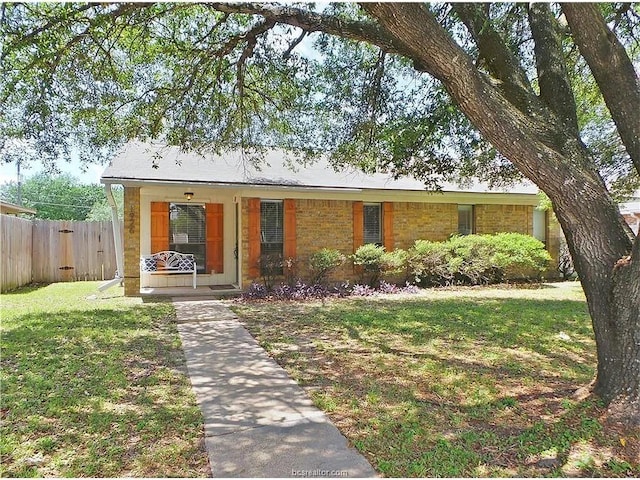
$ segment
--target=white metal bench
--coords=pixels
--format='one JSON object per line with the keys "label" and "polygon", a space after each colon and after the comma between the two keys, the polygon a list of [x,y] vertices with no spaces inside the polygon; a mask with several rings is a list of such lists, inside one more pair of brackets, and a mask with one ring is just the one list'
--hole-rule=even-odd
{"label": "white metal bench", "polygon": [[195,258],[193,254],[187,254],[174,251],[162,251],[151,255],[145,255],[140,257],[140,268],[141,272],[153,274],[184,273],[192,273],[193,277],[193,288],[196,289],[196,274],[197,268]]}

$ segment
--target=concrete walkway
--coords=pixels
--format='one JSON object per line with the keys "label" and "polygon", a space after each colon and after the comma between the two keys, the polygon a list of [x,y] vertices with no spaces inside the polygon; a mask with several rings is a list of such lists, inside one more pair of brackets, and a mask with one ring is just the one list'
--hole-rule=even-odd
{"label": "concrete walkway", "polygon": [[315,407],[306,394],[262,348],[239,322],[234,314],[218,300],[172,299],[177,313],[178,325],[191,382],[204,417],[206,444],[213,477],[333,477],[376,477],[375,472],[364,457],[348,446],[345,438],[323,413]]}

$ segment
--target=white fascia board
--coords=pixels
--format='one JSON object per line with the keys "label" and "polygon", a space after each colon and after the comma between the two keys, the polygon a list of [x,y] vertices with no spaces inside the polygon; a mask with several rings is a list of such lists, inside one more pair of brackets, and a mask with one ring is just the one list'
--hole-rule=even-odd
{"label": "white fascia board", "polygon": [[169,187],[174,188],[209,188],[229,190],[233,190],[235,195],[243,197],[316,199],[323,200],[358,200],[374,202],[392,201],[397,202],[483,204],[539,205],[538,194],[491,192],[474,192],[454,191],[436,192],[409,190],[387,190],[335,187],[314,187],[279,185],[254,185],[223,183],[146,180],[102,178],[102,183],[118,183],[128,187],[141,187],[148,191]]}

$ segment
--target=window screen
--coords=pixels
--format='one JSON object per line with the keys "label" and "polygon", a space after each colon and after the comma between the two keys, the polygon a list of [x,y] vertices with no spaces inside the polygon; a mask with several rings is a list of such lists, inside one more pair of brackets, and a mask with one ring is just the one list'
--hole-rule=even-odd
{"label": "window screen", "polygon": [[381,204],[364,204],[363,208],[364,226],[364,244],[371,243],[381,245],[382,243],[381,218]]}
{"label": "window screen", "polygon": [[203,205],[187,204],[180,204],[170,203],[169,228],[169,241],[170,249],[178,252],[194,254],[198,272],[204,272],[206,261],[206,220],[205,209]]}
{"label": "window screen", "polygon": [[261,255],[278,254],[283,255],[283,201],[261,201]]}
{"label": "window screen", "polygon": [[542,210],[535,209],[533,212],[533,236],[537,239],[546,244],[546,211]]}
{"label": "window screen", "polygon": [[468,235],[473,234],[474,230],[473,219],[473,205],[458,205],[458,233],[462,235]]}

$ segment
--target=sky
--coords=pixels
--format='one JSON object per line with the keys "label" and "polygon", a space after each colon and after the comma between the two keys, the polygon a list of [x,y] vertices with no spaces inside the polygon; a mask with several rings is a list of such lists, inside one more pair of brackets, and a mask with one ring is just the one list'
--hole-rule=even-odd
{"label": "sky", "polygon": [[[79,160],[75,159],[68,162],[62,161],[58,163],[58,167],[62,172],[70,174],[79,179],[82,184],[99,184],[99,180],[102,173],[105,169],[107,165],[92,164],[88,166],[81,166]],[[16,164],[0,164],[0,184],[18,180],[17,177]],[[34,161],[30,168],[21,168],[21,174],[23,181],[31,176],[44,170],[41,164]],[[82,171],[84,167],[86,171]]]}

